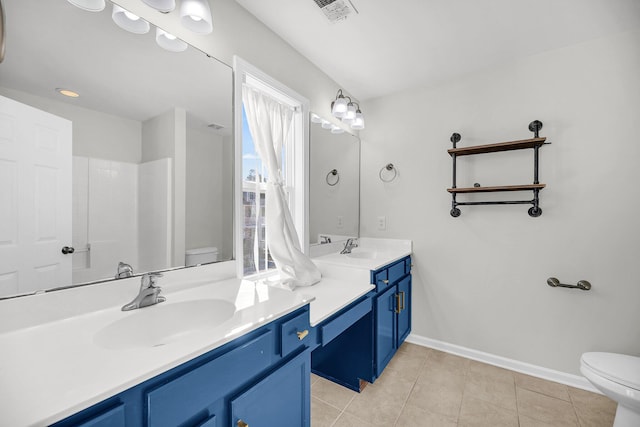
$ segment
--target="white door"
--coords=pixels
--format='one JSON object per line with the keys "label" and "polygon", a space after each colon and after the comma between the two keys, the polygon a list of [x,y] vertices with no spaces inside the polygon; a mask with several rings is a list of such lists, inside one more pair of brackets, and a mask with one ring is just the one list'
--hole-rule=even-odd
{"label": "white door", "polygon": [[72,220],[71,215],[71,161],[72,125],[70,121],[4,97],[0,95],[0,296],[33,291],[71,283],[72,256],[63,254],[62,247],[71,245]]}

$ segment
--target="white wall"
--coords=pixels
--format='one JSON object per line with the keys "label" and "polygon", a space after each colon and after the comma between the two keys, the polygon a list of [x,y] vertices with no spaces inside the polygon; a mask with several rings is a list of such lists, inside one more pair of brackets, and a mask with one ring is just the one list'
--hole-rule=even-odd
{"label": "white wall", "polygon": [[[433,88],[417,89],[366,102],[367,128],[362,133],[362,236],[404,238],[414,240],[414,270],[413,334],[427,337],[569,373],[578,373],[580,353],[593,350],[640,354],[640,284],[637,264],[640,257],[640,200],[636,186],[640,156],[638,121],[640,110],[640,32],[634,32],[598,40],[530,57]],[[529,218],[525,205],[462,207],[459,219],[450,217],[451,160],[448,153],[451,132],[462,133],[461,146],[528,138],[527,124],[537,118],[545,124],[540,134],[553,143],[540,149],[540,181],[548,185],[541,193],[542,217]],[[533,152],[529,151],[481,155],[461,160],[458,186],[531,183]],[[548,287],[545,280],[552,276],[572,285],[584,278],[593,284],[591,292]],[[389,161],[396,165],[400,175],[394,183],[382,184],[378,178],[379,169]],[[376,231],[375,217],[387,215],[387,232]]]}
{"label": "white wall", "polygon": [[[218,135],[209,130],[203,130],[187,127],[187,139],[186,156],[188,167],[186,171],[186,232],[185,247],[189,249],[213,246],[223,250],[224,241],[223,226],[225,212],[229,210],[228,206],[224,206],[223,200],[233,200],[223,198],[224,184],[229,185],[223,179],[223,171],[222,162],[224,150],[224,139],[222,135]],[[229,229],[226,229],[228,235]]]}
{"label": "white wall", "polygon": [[73,155],[77,156],[90,157],[132,163],[139,163],[141,156],[141,123],[137,121],[115,116],[92,110],[10,89],[0,87],[0,93],[11,98],[72,121]]}

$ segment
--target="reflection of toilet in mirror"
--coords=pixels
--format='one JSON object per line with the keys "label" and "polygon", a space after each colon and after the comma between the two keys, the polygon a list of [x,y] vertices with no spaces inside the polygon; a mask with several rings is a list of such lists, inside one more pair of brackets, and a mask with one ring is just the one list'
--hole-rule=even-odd
{"label": "reflection of toilet in mirror", "polygon": [[187,267],[202,264],[214,262],[218,261],[218,249],[215,247],[204,247],[200,248],[189,249],[185,251],[185,264]]}
{"label": "reflection of toilet in mirror", "polygon": [[618,404],[614,423],[614,427],[640,427],[640,357],[612,353],[598,352],[589,352],[583,354],[581,358],[580,371],[596,388]]}

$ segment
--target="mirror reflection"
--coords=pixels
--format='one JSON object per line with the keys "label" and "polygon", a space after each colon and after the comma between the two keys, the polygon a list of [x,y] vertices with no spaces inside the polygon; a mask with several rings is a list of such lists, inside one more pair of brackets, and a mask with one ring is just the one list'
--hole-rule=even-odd
{"label": "mirror reflection", "polygon": [[310,210],[309,214],[310,228],[310,244],[318,244],[345,240],[349,237],[358,237],[359,231],[359,189],[360,167],[360,142],[359,138],[347,132],[339,133],[332,133],[331,129],[323,128],[317,115],[312,113],[310,127]]}
{"label": "mirror reflection", "polygon": [[[231,101],[232,73],[230,67],[191,47],[181,52],[165,51],[155,43],[155,29],[143,35],[126,32],[111,21],[111,5],[98,14],[81,10],[65,1],[3,0],[7,34],[6,56],[0,70],[0,297],[74,284],[127,276],[128,264],[135,274],[230,259],[233,253]],[[81,96],[74,98],[62,96],[56,88],[71,89]]]}

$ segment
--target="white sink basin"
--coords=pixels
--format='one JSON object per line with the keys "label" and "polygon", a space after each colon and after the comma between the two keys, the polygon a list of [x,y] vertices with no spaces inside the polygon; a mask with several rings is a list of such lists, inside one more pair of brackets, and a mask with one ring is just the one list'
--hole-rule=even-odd
{"label": "white sink basin", "polygon": [[123,314],[125,317],[110,324],[101,329],[94,337],[94,342],[101,347],[111,349],[124,349],[162,346],[178,340],[183,337],[204,328],[217,326],[232,317],[235,311],[235,305],[229,301],[214,299],[202,299],[175,303],[167,302],[134,310]]}

